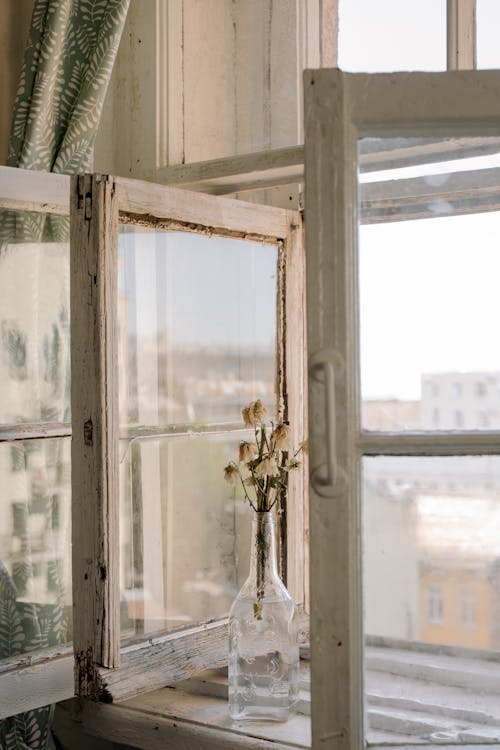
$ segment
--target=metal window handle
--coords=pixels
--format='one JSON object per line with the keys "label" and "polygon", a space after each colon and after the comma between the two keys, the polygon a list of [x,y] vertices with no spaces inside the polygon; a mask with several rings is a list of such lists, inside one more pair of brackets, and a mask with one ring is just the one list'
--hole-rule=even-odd
{"label": "metal window handle", "polygon": [[325,442],[326,450],[326,462],[315,469],[311,475],[311,483],[316,493],[321,496],[330,497],[334,494],[338,471],[336,451],[335,394],[335,368],[329,352],[318,353],[311,365],[310,370],[311,377],[317,382],[324,386],[324,402],[325,406],[324,419],[325,429],[322,438]]}

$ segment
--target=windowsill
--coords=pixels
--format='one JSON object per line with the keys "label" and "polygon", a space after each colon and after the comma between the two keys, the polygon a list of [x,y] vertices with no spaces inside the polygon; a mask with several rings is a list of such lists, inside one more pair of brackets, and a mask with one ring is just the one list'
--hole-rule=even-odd
{"label": "windowsill", "polygon": [[[428,750],[459,746],[462,750],[498,747],[500,743],[500,701],[499,656],[493,654],[491,660],[471,658],[462,649],[446,649],[446,654],[437,646],[421,645],[410,649],[385,645],[371,645],[366,648],[366,678],[368,741],[372,749],[390,746],[401,749],[425,745]],[[163,688],[115,705],[95,704],[73,700],[65,702],[59,710],[76,720],[89,735],[147,750],[164,750],[184,738],[188,747],[218,750],[233,748],[272,748],[278,750],[289,748],[311,748],[310,730],[309,663],[302,660],[299,700],[296,713],[285,723],[232,722],[227,711],[227,680],[224,670],[210,670],[169,688]]]}
{"label": "windowsill", "polygon": [[[97,704],[74,699],[59,705],[55,720],[55,730],[57,735],[60,726],[67,728],[68,719],[78,723],[85,734],[115,743],[119,743],[143,750],[163,750],[180,746],[197,750],[230,750],[240,748],[250,750],[282,750],[310,748],[311,744],[309,716],[296,712],[286,723],[262,722],[233,722],[229,717],[227,705],[227,679],[223,670],[209,670],[201,675],[178,684],[175,688],[164,688],[134,698],[119,704]],[[308,674],[308,665],[302,668]],[[89,749],[93,745],[89,737]]]}

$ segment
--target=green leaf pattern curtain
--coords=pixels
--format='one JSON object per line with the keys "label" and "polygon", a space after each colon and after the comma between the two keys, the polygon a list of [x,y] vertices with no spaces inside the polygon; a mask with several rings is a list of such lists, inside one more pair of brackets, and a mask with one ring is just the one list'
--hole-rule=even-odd
{"label": "green leaf pattern curtain", "polygon": [[[7,166],[71,174],[91,171],[93,166],[93,149],[105,96],[122,32],[130,0],[35,0],[23,67],[14,107]],[[67,640],[69,623],[58,600],[50,607],[19,600],[19,567],[14,577],[0,559],[0,659]],[[16,243],[68,242],[68,218],[6,211],[0,211],[0,262],[5,253],[13,253]],[[0,749],[5,750],[41,750],[51,745],[50,726],[53,708],[47,707],[20,714],[0,722]],[[20,532],[25,541],[25,575],[30,576],[30,555],[29,534]],[[29,509],[17,508],[18,525],[25,519],[28,525]],[[58,590],[56,564],[50,571],[53,589]]]}

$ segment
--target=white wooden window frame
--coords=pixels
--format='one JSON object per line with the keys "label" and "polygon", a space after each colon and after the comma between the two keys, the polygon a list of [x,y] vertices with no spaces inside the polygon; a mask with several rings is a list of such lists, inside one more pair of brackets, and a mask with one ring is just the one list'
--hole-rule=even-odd
{"label": "white wooden window frame", "polygon": [[[72,482],[74,647],[75,651],[75,694],[113,702],[184,678],[198,669],[227,664],[227,619],[151,638],[129,647],[120,647],[119,616],[118,368],[117,357],[117,257],[119,220],[160,228],[199,232],[271,242],[281,247],[278,316],[278,399],[280,412],[290,421],[297,440],[303,439],[306,415],[304,341],[305,310],[303,277],[304,269],[301,215],[297,212],[193,193],[169,187],[122,178],[91,175],[73,178],[71,190],[71,256]],[[286,513],[286,582],[299,605],[305,602],[304,550],[305,546],[305,471],[299,471],[290,481]]]}
{"label": "white wooden window frame", "polygon": [[318,70],[305,73],[306,142],[305,147],[307,284],[308,316],[310,480],[312,718],[313,748],[352,749],[364,746],[363,644],[361,568],[361,501],[360,466],[363,455],[500,455],[500,432],[468,432],[392,433],[368,432],[361,429],[360,410],[357,255],[358,201],[358,139],[365,137],[497,137],[500,133],[500,71],[385,74],[346,74],[336,70]]}
{"label": "white wooden window frame", "polygon": [[[117,606],[119,593],[117,517],[118,505],[116,314],[116,248],[119,216],[188,231],[205,231],[272,242],[279,246],[278,355],[279,368],[279,396],[281,413],[291,422],[297,441],[304,438],[306,418],[304,338],[305,320],[303,230],[301,213],[187,192],[132,180],[95,176],[72,179],[71,298],[72,319],[73,428],[68,424],[1,425],[0,441],[73,435],[72,476],[73,571],[77,692],[106,700],[119,700],[176,680],[210,664],[224,664],[227,657],[227,624],[225,620],[182,631],[175,631],[120,650]],[[0,670],[0,718],[71,697],[74,693],[73,645],[49,648],[1,661]],[[70,212],[70,177],[0,167],[0,208],[66,215]],[[288,586],[300,605],[307,601],[306,559],[307,511],[306,467],[292,476],[287,499],[286,573]]]}

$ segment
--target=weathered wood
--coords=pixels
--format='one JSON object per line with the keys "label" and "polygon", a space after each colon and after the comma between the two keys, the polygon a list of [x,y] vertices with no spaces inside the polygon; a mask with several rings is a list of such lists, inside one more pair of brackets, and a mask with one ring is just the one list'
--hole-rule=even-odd
{"label": "weathered wood", "polygon": [[[500,132],[500,73],[494,70],[416,73],[341,74],[346,98],[350,102],[351,113],[350,118],[360,137],[364,136],[390,138],[409,136],[454,139],[465,137],[498,137]],[[316,82],[321,83],[328,98],[334,96],[334,86],[329,71],[319,69],[316,73]],[[468,113],[466,117],[464,103]]]}
{"label": "weathered wood", "polygon": [[12,716],[21,712],[30,710],[68,699],[74,695],[74,663],[72,647],[64,647],[45,649],[40,652],[27,655],[21,660],[15,661],[16,657],[3,661],[0,670],[0,720]]}
{"label": "weathered wood", "polygon": [[121,666],[117,669],[99,669],[100,700],[118,702],[184,679],[200,669],[221,667],[227,664],[228,642],[228,630],[227,619],[185,630],[175,631],[159,638],[152,638],[146,643],[124,648],[121,653]]}
{"label": "weathered wood", "polygon": [[471,70],[476,68],[476,0],[447,0],[447,70]]}
{"label": "weathered wood", "polygon": [[431,174],[422,177],[361,184],[361,223],[365,224],[426,218],[432,218],[469,213],[474,213],[500,210],[500,168],[487,168],[472,171]]}
{"label": "weathered wood", "polygon": [[[230,721],[225,702],[215,699],[200,698],[178,691],[166,689],[150,694],[145,705],[104,705],[75,700],[65,702],[57,707],[54,726],[58,736],[70,746],[74,746],[76,730],[79,737],[87,739],[87,743],[75,747],[93,747],[92,742],[96,738],[144,750],[224,750],[289,750],[309,746],[308,740],[301,745],[297,737],[299,725],[306,733],[308,729],[308,720],[304,717],[297,717],[284,724],[256,724],[252,727],[239,727]],[[290,742],[276,739],[279,734],[289,737]]]}
{"label": "weathered wood", "polygon": [[229,198],[221,199],[213,196],[189,192],[185,190],[120,177],[115,178],[120,212],[130,215],[138,220],[150,221],[154,225],[156,219],[163,223],[183,230],[208,231],[215,233],[230,233],[249,238],[256,237],[271,241],[285,238],[296,216],[295,212],[245,202]]}
{"label": "weathered wood", "polygon": [[69,176],[65,175],[0,166],[0,207],[11,209],[66,215],[69,213],[69,202],[70,180]]}
{"label": "weathered wood", "polygon": [[[285,283],[285,328],[283,332],[285,352],[285,369],[286,417],[292,427],[292,443],[295,448],[307,438],[307,368],[305,283],[305,246],[302,222],[298,221],[296,227],[291,229],[285,245],[284,273]],[[286,513],[287,527],[287,587],[297,604],[307,607],[306,584],[307,571],[306,562],[308,551],[308,523],[307,519],[308,495],[307,454],[300,453],[299,457],[300,467],[288,473],[288,487]]]}
{"label": "weathered wood", "polygon": [[70,423],[48,422],[39,422],[35,423],[21,423],[13,425],[0,425],[0,442],[4,442],[34,439],[65,437],[71,436],[72,432]]}
{"label": "weathered wood", "polygon": [[116,667],[119,662],[119,543],[118,528],[119,512],[118,459],[117,284],[118,272],[117,263],[118,209],[114,179],[86,176],[73,178],[71,193],[71,365],[72,377],[71,400],[73,429],[72,450],[72,526],[74,641],[76,693],[85,696],[93,696],[100,692],[97,666]]}
{"label": "weathered wood", "polygon": [[[361,576],[360,493],[359,468],[356,446],[359,385],[357,363],[358,314],[355,291],[357,287],[356,238],[357,175],[353,156],[357,150],[356,134],[349,118],[350,111],[342,75],[335,71],[311,71],[305,74],[306,169],[307,327],[309,362],[319,356],[335,372],[329,387],[335,391],[328,396],[326,370],[322,382],[317,383],[309,372],[310,560],[312,711],[313,746],[315,750],[350,750],[363,747],[363,662]],[[320,487],[314,480],[316,473],[323,479],[329,475],[329,483]],[[335,454],[335,464],[326,471],[332,448]],[[333,406],[331,395],[335,405],[335,424],[331,421]]]}

